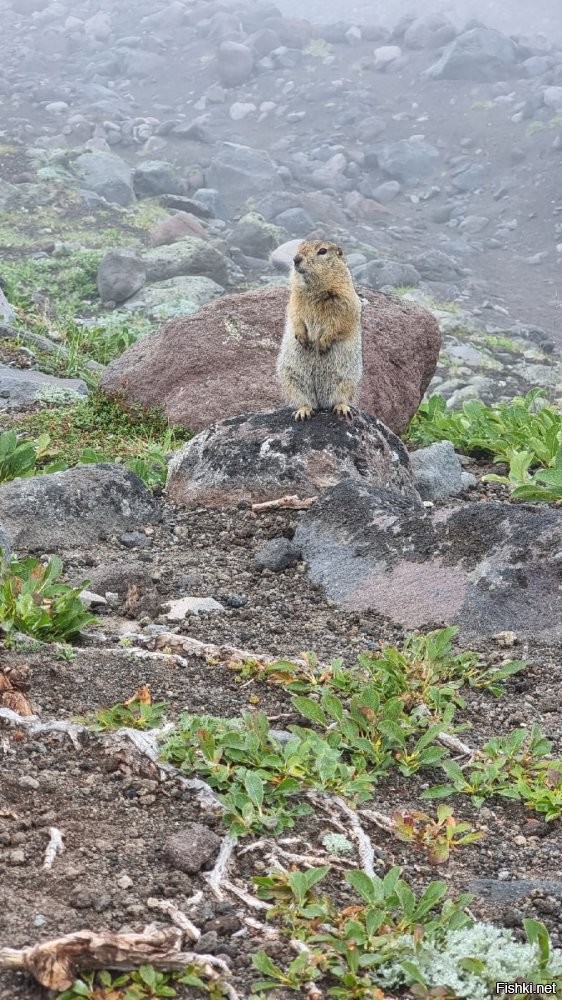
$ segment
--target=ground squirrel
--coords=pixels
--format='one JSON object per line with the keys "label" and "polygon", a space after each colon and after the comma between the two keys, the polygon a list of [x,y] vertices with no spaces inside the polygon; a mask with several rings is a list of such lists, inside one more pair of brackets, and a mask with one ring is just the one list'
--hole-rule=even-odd
{"label": "ground squirrel", "polygon": [[348,419],[352,418],[350,406],[356,394],[362,373],[361,305],[341,248],[328,241],[303,242],[294,258],[285,328],[277,363],[277,373],[286,395],[298,407],[294,414],[294,420],[306,420],[317,408],[329,408]]}

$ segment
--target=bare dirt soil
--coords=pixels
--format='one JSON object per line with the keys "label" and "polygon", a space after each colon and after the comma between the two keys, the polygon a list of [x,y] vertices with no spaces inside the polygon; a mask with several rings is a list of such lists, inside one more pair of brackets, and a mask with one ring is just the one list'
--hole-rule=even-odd
{"label": "bare dirt soil", "polygon": [[[80,733],[74,744],[64,733],[45,733],[32,737],[14,728],[3,730],[0,805],[0,879],[5,888],[0,919],[0,939],[14,948],[82,928],[138,929],[158,917],[146,904],[151,896],[170,900],[181,909],[196,890],[206,890],[194,920],[215,950],[232,964],[234,985],[241,997],[248,997],[254,972],[248,956],[264,945],[275,960],[286,957],[284,941],[265,941],[243,922],[248,910],[235,897],[214,901],[201,875],[185,875],[171,863],[164,848],[167,837],[192,822],[203,822],[222,837],[227,829],[171,777],[160,777],[155,766],[131,748],[126,752],[105,734]],[[348,615],[329,607],[296,567],[274,575],[259,573],[253,565],[254,551],[268,536],[291,535],[300,514],[291,511],[255,516],[248,510],[182,512],[167,506],[164,522],[154,529],[149,549],[140,549],[148,577],[136,590],[136,620],[113,611],[101,614],[85,648],[78,646],[70,663],[49,651],[1,651],[1,668],[30,667],[30,687],[27,694],[42,720],[74,718],[126,700],[144,683],[149,683],[155,701],[165,701],[172,722],[184,711],[232,717],[247,709],[264,711],[277,729],[300,722],[287,691],[253,678],[240,678],[235,670],[188,655],[186,666],[173,666],[167,660],[139,660],[133,648],[118,647],[119,636],[152,622],[163,622],[165,602],[186,592],[223,601],[226,612],[189,617],[178,629],[199,640],[233,644],[286,657],[313,649],[324,663],[339,655],[352,664],[359,651],[401,639],[399,632],[374,614]],[[472,913],[518,929],[526,915],[542,919],[559,945],[562,898],[555,893],[562,846],[560,822],[546,823],[509,800],[493,799],[478,812],[464,797],[454,797],[455,815],[485,833],[482,841],[453,853],[451,860],[439,868],[367,821],[381,874],[394,864],[404,865],[405,876],[418,891],[434,878],[445,878],[454,894],[472,887],[477,891]],[[510,680],[501,698],[472,690],[457,720],[471,725],[462,738],[476,748],[492,736],[537,722],[558,747],[562,736],[559,714],[560,650],[518,643],[507,655],[527,660],[527,669]],[[374,808],[383,813],[419,808],[422,789],[440,780],[439,773],[390,778],[377,785]],[[66,564],[71,579],[122,568],[123,546],[110,542],[88,555],[76,553]],[[297,851],[322,855],[321,838],[331,828],[329,811],[296,822]],[[45,993],[26,976],[0,973],[1,1000],[44,1000]],[[240,855],[237,848],[228,876],[241,887],[253,892],[251,877],[267,869],[261,852]],[[63,831],[66,849],[47,873],[41,868],[52,825]],[[481,652],[491,662],[506,658],[506,650],[490,642]],[[520,897],[516,893],[518,880],[530,880]],[[186,986],[179,997],[196,997]]]}

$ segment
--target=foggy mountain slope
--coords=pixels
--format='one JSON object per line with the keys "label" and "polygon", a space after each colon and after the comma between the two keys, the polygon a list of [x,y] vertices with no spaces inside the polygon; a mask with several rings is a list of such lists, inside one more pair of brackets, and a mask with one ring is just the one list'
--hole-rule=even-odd
{"label": "foggy mountain slope", "polygon": [[[550,39],[562,39],[562,11],[556,0],[539,0],[531,5],[527,0],[447,0],[423,0],[423,14],[447,14],[460,29],[469,19],[477,19],[490,26],[506,32],[533,36],[543,32]],[[421,6],[409,0],[383,0],[375,3],[371,0],[355,0],[351,4],[341,0],[330,0],[329,4],[321,0],[309,0],[306,7],[306,16],[321,23],[338,19],[361,22],[375,19],[391,28],[404,16],[419,16]],[[278,6],[286,16],[303,17],[303,6],[296,0],[279,0]]]}
{"label": "foggy mountain slope", "polygon": [[[562,124],[556,102],[562,79],[562,52],[545,41],[522,51],[504,79],[496,74],[490,81],[430,79],[426,71],[440,58],[440,47],[411,48],[401,35],[393,39],[386,28],[377,35],[377,13],[389,23],[396,6],[363,5],[365,22],[374,37],[345,38],[346,25],[314,40],[307,24],[267,27],[272,8],[254,3],[137,2],[132,8],[115,1],[47,4],[46,0],[4,0],[6,30],[0,40],[0,125],[6,138],[37,152],[66,148],[74,158],[84,142],[109,150],[134,168],[145,159],[171,161],[192,192],[202,185],[224,140],[267,152],[281,169],[278,210],[261,207],[276,224],[284,200],[307,211],[305,228],[287,229],[287,236],[306,236],[307,227],[341,239],[348,250],[365,245],[381,256],[408,266],[429,251],[447,255],[455,264],[425,279],[439,301],[462,301],[490,321],[543,326],[546,338],[561,339],[559,293],[562,234],[560,179]],[[394,143],[430,145],[434,159],[427,174],[407,181],[380,164],[380,153]],[[234,41],[250,59],[234,81],[226,79],[217,48]],[[398,62],[377,68],[376,50],[399,44]],[[243,210],[244,195],[227,206],[226,233]],[[272,32],[274,41],[252,54],[252,40],[258,31]],[[2,179],[20,184],[30,159],[19,172],[5,164]],[[339,8],[311,5],[306,12],[336,19]],[[539,3],[532,28],[552,9]],[[524,21],[523,5],[511,5],[509,15]],[[532,75],[525,69],[523,56],[535,61]],[[544,104],[548,87],[554,91],[554,105]],[[498,6],[487,5],[490,15],[498,17]],[[185,131],[192,121],[200,122],[191,133]],[[398,189],[378,189],[389,182]]]}

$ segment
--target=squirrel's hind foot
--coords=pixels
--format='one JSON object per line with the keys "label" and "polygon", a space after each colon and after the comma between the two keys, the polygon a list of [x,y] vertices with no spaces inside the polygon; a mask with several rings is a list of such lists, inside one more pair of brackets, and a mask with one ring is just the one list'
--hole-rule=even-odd
{"label": "squirrel's hind foot", "polygon": [[353,414],[351,409],[349,405],[345,403],[337,403],[333,408],[333,412],[351,422],[353,421]]}
{"label": "squirrel's hind foot", "polygon": [[309,405],[303,405],[296,410],[293,415],[293,419],[298,422],[299,421],[304,421],[312,416],[313,410]]}

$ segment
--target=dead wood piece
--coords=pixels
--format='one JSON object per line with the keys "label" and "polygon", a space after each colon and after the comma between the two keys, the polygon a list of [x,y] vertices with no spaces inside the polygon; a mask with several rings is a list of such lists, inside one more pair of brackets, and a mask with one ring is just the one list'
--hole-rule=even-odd
{"label": "dead wood piece", "polygon": [[227,834],[224,838],[215,864],[211,872],[203,875],[214,894],[221,899],[220,885],[226,873],[232,854],[237,843],[237,837]]}
{"label": "dead wood piece", "polygon": [[35,715],[32,707],[28,700],[22,692],[14,689],[5,689],[0,694],[0,705],[13,711],[23,717],[30,717]]}
{"label": "dead wood piece", "polygon": [[168,915],[174,925],[180,929],[191,941],[198,941],[201,935],[200,931],[187,916],[169,900],[163,900],[151,897],[147,901],[147,906],[152,909],[156,909]]}
{"label": "dead wood piece", "polygon": [[306,498],[300,498],[296,495],[288,495],[277,499],[253,504],[251,507],[252,512],[258,513],[274,509],[284,508],[288,509],[303,510],[309,509],[318,499],[318,496]]}
{"label": "dead wood piece", "polygon": [[151,964],[160,969],[181,969],[192,960],[191,956],[181,953],[182,935],[178,928],[159,929],[148,927],[141,933],[129,933],[97,932],[83,930],[27,948],[19,949],[0,948],[0,968],[25,971],[32,974],[40,984],[50,989],[65,990],[71,986],[79,972],[86,969],[114,969],[131,970],[143,964]]}
{"label": "dead wood piece", "polygon": [[64,834],[58,828],[52,827],[49,830],[50,839],[45,852],[45,856],[43,865],[43,869],[47,871],[51,869],[55,860],[57,855],[65,851],[65,847],[63,841]]}

